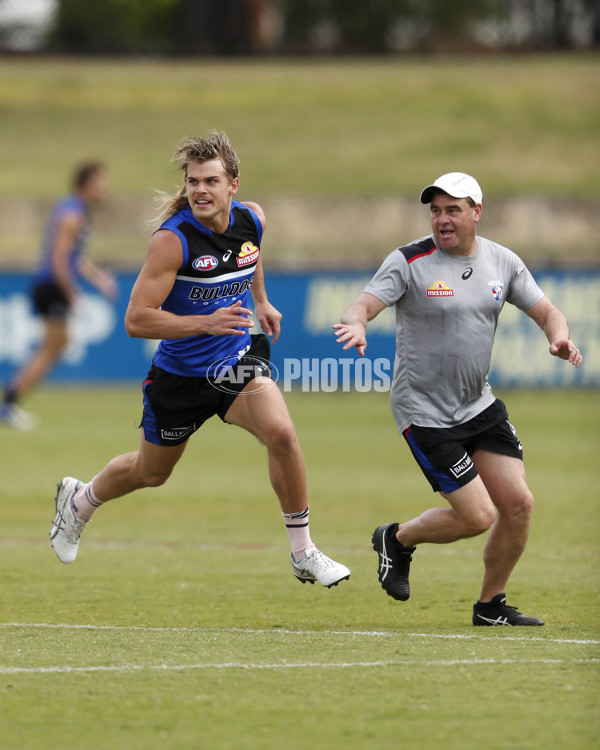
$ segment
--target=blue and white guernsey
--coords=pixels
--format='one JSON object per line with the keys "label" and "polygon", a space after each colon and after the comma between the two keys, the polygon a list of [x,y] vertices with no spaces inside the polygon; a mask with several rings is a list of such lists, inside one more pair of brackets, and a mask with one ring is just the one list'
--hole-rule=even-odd
{"label": "blue and white guernsey", "polygon": [[[182,242],[183,260],[172,289],[161,308],[176,315],[209,315],[224,306],[230,306],[239,300],[243,307],[248,307],[248,295],[260,253],[262,226],[256,214],[240,202],[232,201],[229,228],[222,234],[213,232],[195,219],[190,208],[186,207],[165,221],[159,229],[172,231]],[[251,341],[248,329],[244,329],[244,335],[201,335],[177,339],[162,339],[154,356],[154,364],[169,372],[184,376],[206,377],[216,363],[226,368],[236,363],[248,349]]]}
{"label": "blue and white guernsey", "polygon": [[46,222],[43,238],[39,264],[35,278],[37,282],[50,282],[55,281],[54,258],[57,237],[63,219],[68,215],[79,215],[82,220],[82,225],[75,238],[74,245],[69,257],[69,269],[74,279],[80,279],[78,267],[80,257],[84,251],[90,232],[90,221],[89,210],[84,200],[79,195],[72,195],[63,199],[54,205]]}

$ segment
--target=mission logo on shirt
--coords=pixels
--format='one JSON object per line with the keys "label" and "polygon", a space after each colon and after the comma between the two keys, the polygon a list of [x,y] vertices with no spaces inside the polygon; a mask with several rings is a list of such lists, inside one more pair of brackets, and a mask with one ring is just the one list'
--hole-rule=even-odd
{"label": "mission logo on shirt", "polygon": [[427,289],[426,293],[428,297],[449,297],[454,296],[454,292],[451,288],[447,286],[445,282],[441,281],[436,281],[432,286]]}
{"label": "mission logo on shirt", "polygon": [[259,248],[251,242],[245,242],[242,246],[239,254],[237,258],[237,263],[239,267],[242,267],[251,264],[257,260],[260,252]]}

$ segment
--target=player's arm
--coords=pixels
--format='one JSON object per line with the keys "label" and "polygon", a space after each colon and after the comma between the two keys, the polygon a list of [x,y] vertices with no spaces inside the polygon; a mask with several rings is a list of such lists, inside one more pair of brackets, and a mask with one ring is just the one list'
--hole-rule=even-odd
{"label": "player's arm", "polygon": [[276,342],[280,334],[282,314],[268,301],[264,280],[264,273],[261,256],[259,255],[253,278],[253,282],[250,290],[254,301],[256,317],[260,324],[262,329],[268,336],[272,337],[272,343]]}
{"label": "player's arm", "polygon": [[[256,317],[260,324],[262,329],[268,336],[272,337],[272,342],[275,343],[279,337],[281,324],[282,315],[268,300],[264,278],[264,272],[262,260],[262,256],[260,254],[258,260],[255,270],[252,285],[250,289],[254,303]],[[258,217],[264,231],[266,224],[266,220],[265,215],[262,209],[258,204],[251,202],[244,202],[244,205],[251,209]]]}
{"label": "player's arm", "polygon": [[96,264],[92,259],[87,256],[83,256],[79,260],[78,268],[81,275],[101,293],[106,297],[113,299],[117,298],[118,290],[116,281],[113,275]]}
{"label": "player's arm", "polygon": [[77,295],[77,288],[71,271],[70,260],[75,248],[77,236],[83,226],[84,218],[78,213],[67,213],[61,218],[57,231],[52,250],[52,266],[53,276],[68,302],[69,306],[72,306]]}
{"label": "player's arm", "polygon": [[253,327],[253,322],[246,317],[251,315],[251,311],[242,307],[240,301],[229,307],[219,308],[216,312],[208,315],[176,315],[160,308],[171,290],[182,262],[182,249],[180,240],[169,230],[161,230],[154,234],[150,242],[146,260],[134,285],[125,317],[125,328],[130,336],[136,338],[163,339],[175,339],[203,334],[214,335],[243,335],[244,331],[240,329]]}
{"label": "player's arm", "polygon": [[258,217],[264,231],[266,227],[266,218],[263,210],[260,205],[254,202],[248,201],[244,201],[242,204],[252,210]]}
{"label": "player's arm", "polygon": [[367,324],[379,314],[386,306],[381,300],[367,292],[363,292],[352,305],[348,307],[341,317],[341,323],[333,325],[335,337],[338,343],[342,343],[344,351],[355,346],[360,356],[364,356],[365,350],[367,346],[366,333]]}
{"label": "player's arm", "polygon": [[541,301],[525,311],[528,316],[534,320],[544,333],[550,345],[549,350],[552,355],[568,361],[578,368],[582,361],[582,356],[580,351],[570,339],[568,323],[564,314],[544,296]]}

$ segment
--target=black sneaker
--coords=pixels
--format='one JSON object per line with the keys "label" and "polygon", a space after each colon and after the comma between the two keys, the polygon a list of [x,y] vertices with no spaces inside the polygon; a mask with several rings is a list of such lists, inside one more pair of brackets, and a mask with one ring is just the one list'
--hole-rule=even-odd
{"label": "black sneaker", "polygon": [[388,595],[397,600],[406,601],[410,598],[409,571],[413,553],[417,547],[405,547],[394,538],[399,526],[396,522],[377,527],[372,534],[372,542],[373,548],[378,554],[378,578],[382,587]]}
{"label": "black sneaker", "polygon": [[476,602],[473,607],[473,615],[472,619],[473,625],[480,626],[540,626],[545,625],[543,621],[537,618],[523,615],[516,608],[506,604],[506,595],[503,593],[497,595],[488,603]]}

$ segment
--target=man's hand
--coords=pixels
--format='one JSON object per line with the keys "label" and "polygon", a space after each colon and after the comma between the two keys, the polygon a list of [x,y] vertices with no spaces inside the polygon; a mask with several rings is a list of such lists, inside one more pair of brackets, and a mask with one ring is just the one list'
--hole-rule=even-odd
{"label": "man's hand", "polygon": [[332,325],[337,343],[344,344],[343,349],[347,350],[355,346],[360,356],[364,356],[367,345],[366,336],[366,331],[365,326],[361,323],[353,323],[345,324],[341,323]]}
{"label": "man's hand", "polygon": [[556,356],[564,360],[568,361],[578,368],[582,362],[582,355],[580,351],[573,343],[570,339],[566,340],[559,341],[550,345],[549,350],[551,355]]}
{"label": "man's hand", "polygon": [[247,317],[252,315],[251,310],[241,307],[241,301],[237,301],[231,306],[220,308],[210,315],[202,316],[198,316],[198,320],[202,322],[203,328],[203,333],[210,335],[235,335],[240,336],[244,335],[245,331],[239,328],[246,329],[254,327],[254,322]]}
{"label": "man's hand", "polygon": [[280,333],[282,314],[272,305],[268,302],[255,303],[255,313],[263,331],[270,337],[272,337],[272,343],[276,342]]}
{"label": "man's hand", "polygon": [[97,288],[103,296],[113,301],[117,299],[118,295],[118,286],[115,277],[110,273],[99,268],[96,280],[96,286]]}
{"label": "man's hand", "polygon": [[367,345],[366,334],[367,324],[381,312],[386,306],[380,299],[364,291],[353,304],[349,306],[343,314],[340,323],[332,326],[338,343],[342,344],[345,351],[355,346],[360,357],[364,356]]}

